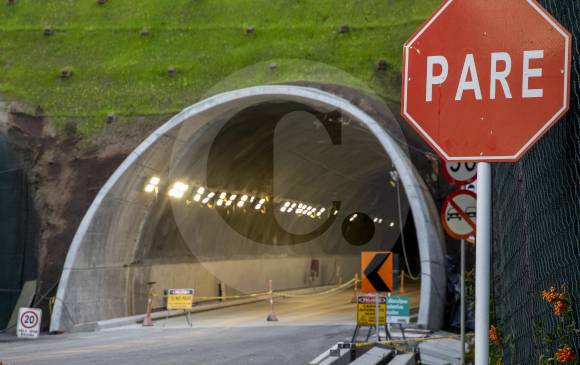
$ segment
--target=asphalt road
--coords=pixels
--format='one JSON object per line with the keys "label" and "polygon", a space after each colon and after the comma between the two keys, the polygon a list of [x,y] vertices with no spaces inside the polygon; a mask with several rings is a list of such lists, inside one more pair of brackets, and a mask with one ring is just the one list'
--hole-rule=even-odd
{"label": "asphalt road", "polygon": [[[69,364],[179,364],[264,364],[289,365],[306,364],[319,354],[338,341],[349,340],[354,329],[356,316],[355,305],[350,303],[352,292],[348,291],[325,296],[296,299],[286,299],[276,303],[275,307],[279,322],[266,322],[268,303],[262,302],[192,314],[193,327],[188,327],[183,316],[155,322],[155,326],[146,328],[136,325],[89,333],[77,333],[52,336],[45,335],[36,340],[21,340],[5,336],[0,338],[0,361],[13,365],[26,364],[44,365]],[[411,293],[412,303],[417,300],[417,293]]]}

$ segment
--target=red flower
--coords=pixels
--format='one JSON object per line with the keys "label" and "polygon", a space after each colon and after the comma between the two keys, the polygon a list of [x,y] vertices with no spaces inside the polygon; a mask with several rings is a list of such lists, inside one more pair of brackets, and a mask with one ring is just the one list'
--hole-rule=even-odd
{"label": "red flower", "polygon": [[557,301],[554,305],[553,310],[555,316],[559,317],[566,313],[568,309],[568,306],[566,302],[561,301]]}
{"label": "red flower", "polygon": [[491,325],[490,327],[489,334],[489,338],[491,342],[495,344],[499,344],[500,340],[499,339],[499,335],[497,329],[494,325]]}
{"label": "red flower", "polygon": [[552,287],[548,290],[550,291],[543,291],[542,294],[543,299],[550,303],[560,299],[560,293],[557,292],[555,287]]}
{"label": "red flower", "polygon": [[555,357],[559,364],[560,363],[564,363],[562,364],[570,363],[575,360],[576,357],[573,349],[568,346],[564,346],[564,347],[558,349],[555,354]]}

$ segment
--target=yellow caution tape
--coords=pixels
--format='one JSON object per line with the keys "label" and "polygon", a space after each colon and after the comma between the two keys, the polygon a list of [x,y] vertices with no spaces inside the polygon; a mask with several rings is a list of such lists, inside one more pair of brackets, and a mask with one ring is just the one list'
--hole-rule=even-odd
{"label": "yellow caution tape", "polygon": [[292,298],[316,296],[329,294],[351,286],[351,285],[357,280],[353,278],[347,282],[335,287],[325,291],[320,292],[300,294],[296,294],[285,292],[278,292],[270,291],[257,293],[238,295],[214,296],[194,296],[194,300],[212,300],[235,299],[241,299],[254,298],[263,296],[286,297]]}

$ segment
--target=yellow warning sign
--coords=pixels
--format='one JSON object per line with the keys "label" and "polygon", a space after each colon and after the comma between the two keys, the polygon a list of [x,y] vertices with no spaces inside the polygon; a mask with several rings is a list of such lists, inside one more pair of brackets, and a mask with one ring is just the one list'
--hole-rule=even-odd
{"label": "yellow warning sign", "polygon": [[168,289],[166,293],[167,293],[167,304],[166,306],[167,310],[178,309],[188,309],[192,308],[193,304],[193,297],[194,293],[193,289]]}
{"label": "yellow warning sign", "polygon": [[386,324],[386,297],[382,296],[367,295],[357,296],[357,325],[362,326],[374,326],[376,323],[376,319],[377,299],[378,303],[379,319],[378,317],[379,326]]}

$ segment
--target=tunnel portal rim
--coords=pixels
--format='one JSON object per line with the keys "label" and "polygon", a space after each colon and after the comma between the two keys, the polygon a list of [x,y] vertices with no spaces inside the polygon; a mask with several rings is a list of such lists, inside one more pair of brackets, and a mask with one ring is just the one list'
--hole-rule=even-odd
{"label": "tunnel portal rim", "polygon": [[226,104],[248,98],[269,96],[274,97],[289,97],[301,99],[306,103],[318,103],[336,108],[350,115],[366,127],[377,139],[391,160],[393,165],[398,172],[416,225],[418,246],[421,259],[421,294],[418,318],[418,325],[435,330],[441,328],[445,299],[440,294],[446,288],[446,278],[444,268],[444,245],[442,229],[438,220],[432,217],[437,214],[431,195],[402,146],[383,128],[379,122],[359,107],[340,96],[311,87],[291,85],[265,85],[238,89],[214,95],[193,104],[171,118],[152,133],[131,152],[100,189],[80,223],[77,229],[67,253],[57,291],[50,327],[50,332],[63,332],[68,329],[65,323],[65,304],[71,273],[75,271],[75,263],[90,226],[98,210],[108,194],[133,164],[138,163],[140,157],[161,138],[196,115]]}

